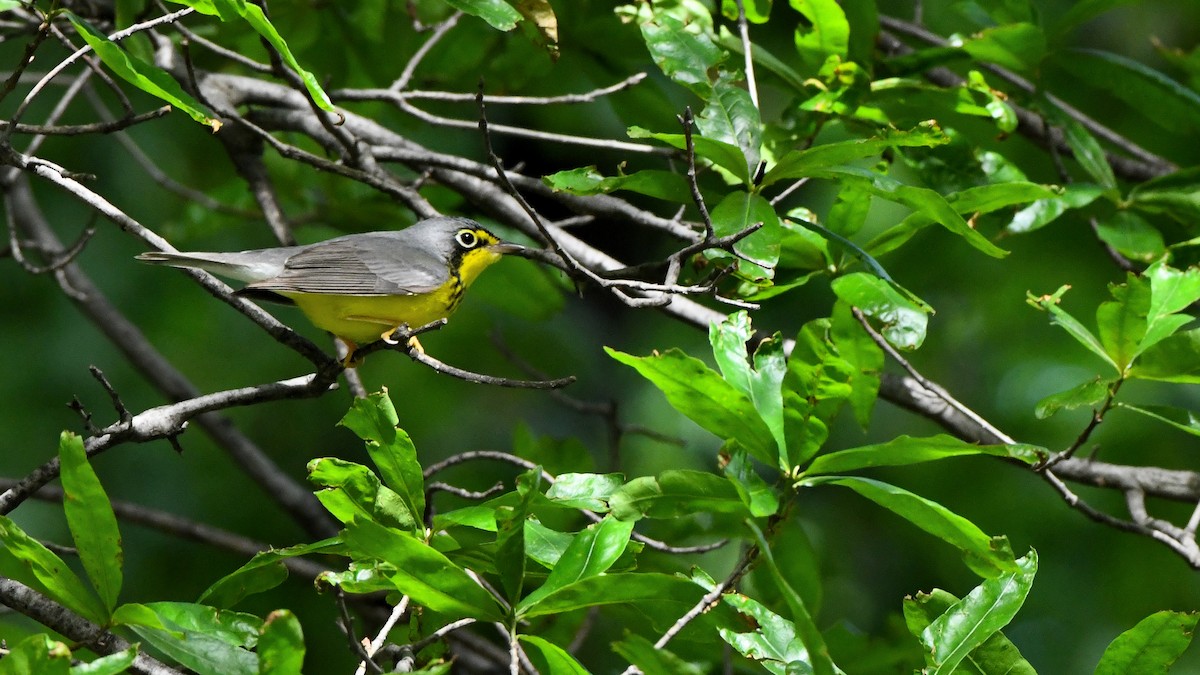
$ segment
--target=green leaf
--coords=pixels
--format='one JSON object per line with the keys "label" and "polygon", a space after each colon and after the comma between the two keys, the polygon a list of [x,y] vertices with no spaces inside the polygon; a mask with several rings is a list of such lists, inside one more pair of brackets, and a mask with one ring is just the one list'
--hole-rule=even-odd
{"label": "green leaf", "polygon": [[126,649],[104,656],[95,659],[89,662],[76,664],[70,668],[70,675],[119,675],[127,672],[134,662],[139,652],[138,645],[132,645]]}
{"label": "green leaf", "polygon": [[568,675],[590,675],[588,671],[568,652],[564,649],[543,638],[533,635],[522,634],[518,636],[519,641],[534,648],[534,654],[539,654],[544,662],[545,672]]}
{"label": "green leaf", "polygon": [[676,619],[693,606],[704,594],[704,590],[690,581],[672,575],[652,572],[606,574],[588,578],[562,588],[543,599],[525,613],[525,618],[530,619],[540,616],[549,616],[595,606],[618,604],[629,604],[635,607],[648,604],[669,609],[671,614],[677,610]]}
{"label": "green leaf", "polygon": [[528,559],[525,536],[534,501],[541,493],[543,478],[540,468],[533,468],[518,476],[516,483],[518,499],[514,506],[501,505],[495,508],[496,533],[494,564],[509,603],[515,603],[524,592]]}
{"label": "green leaf", "polygon": [[[961,663],[958,672],[983,673],[1004,673],[1008,675],[1036,675],[1036,671],[1022,656],[1014,644],[1000,632],[995,632],[971,652],[969,659]],[[918,593],[915,598],[911,597],[904,599],[904,617],[908,628],[913,635],[919,638],[928,626],[960,601],[956,596],[939,589],[935,589],[929,593]]]}
{"label": "green leaf", "polygon": [[252,615],[187,603],[157,602],[146,604],[126,604],[118,608],[113,619],[119,624],[127,626],[161,652],[200,675],[258,675],[258,656],[248,650],[257,640],[263,622]]}
{"label": "green leaf", "polygon": [[1117,366],[1120,373],[1124,373],[1140,351],[1138,346],[1146,336],[1147,322],[1151,296],[1150,285],[1144,280],[1129,274],[1126,284],[1110,286],[1115,301],[1101,303],[1096,312],[1099,339],[1108,355]]}
{"label": "green leaf", "polygon": [[1190,645],[1200,615],[1194,612],[1160,611],[1142,620],[1133,628],[1121,634],[1107,647],[1095,671],[1095,675],[1123,675],[1127,673],[1166,673],[1169,669]]}
{"label": "green leaf", "polygon": [[303,665],[305,653],[305,645],[300,622],[290,610],[283,609],[275,611],[268,615],[259,636],[257,650],[259,658],[259,675],[291,675],[300,673]]}
{"label": "green leaf", "polygon": [[288,558],[317,553],[327,553],[341,545],[339,539],[327,539],[322,541],[258,553],[248,562],[233,572],[216,581],[204,591],[198,599],[199,603],[220,608],[231,608],[247,596],[275,588],[287,579],[288,571],[283,561]]}
{"label": "green leaf", "polygon": [[745,505],[753,517],[764,517],[773,515],[778,512],[780,505],[779,495],[756,471],[747,454],[743,450],[732,453],[724,469],[725,476],[732,484]]}
{"label": "green leaf", "polygon": [[[1125,102],[1131,111],[1142,113],[1141,119],[1154,123],[1166,131],[1186,136],[1192,135],[1200,121],[1200,94],[1160,72],[1134,60],[1113,53],[1096,50],[1075,48],[1059,50],[1051,58],[1054,64],[1062,68],[1079,81],[1106,92]],[[1152,109],[1147,110],[1147,102],[1152,102]]]}
{"label": "green leaf", "polygon": [[409,513],[416,522],[422,522],[425,510],[425,494],[423,472],[413,443],[407,433],[398,427],[398,416],[386,389],[365,398],[356,398],[350,410],[339,423],[350,429],[366,442],[366,448],[386,485],[400,495]]}
{"label": "green leaf", "polygon": [[706,671],[699,666],[685,661],[667,649],[655,647],[649,640],[626,629],[622,639],[612,644],[613,650],[632,665],[637,667],[645,675],[704,675]]}
{"label": "green leaf", "polygon": [[1132,211],[1117,211],[1097,223],[1097,236],[1123,256],[1133,261],[1147,263],[1165,256],[1166,246],[1162,233],[1155,227]]}
{"label": "green leaf", "polygon": [[725,143],[737,147],[741,150],[746,168],[743,172],[736,172],[738,176],[754,174],[760,161],[762,140],[762,125],[759,114],[747,90],[735,84],[731,74],[723,73],[713,85],[712,95],[707,99],[707,103],[695,120],[696,129],[705,138]]}
{"label": "green leaf", "polygon": [[[1022,181],[991,184],[971,187],[948,195],[945,199],[958,214],[972,216],[991,212],[1014,205],[1055,198],[1059,193],[1046,186]],[[875,236],[865,247],[873,255],[877,256],[896,249],[913,237],[917,233],[935,222],[927,213],[913,212],[896,225]]]}
{"label": "green leaf", "polygon": [[1009,253],[993,244],[964,220],[942,195],[930,189],[906,185],[892,178],[859,167],[845,166],[814,172],[814,176],[834,180],[860,181],[862,186],[873,194],[908,207],[926,216],[949,231],[961,237],[974,248],[992,257],[1003,258]]}
{"label": "green leaf", "polygon": [[1054,24],[1054,32],[1061,35],[1074,27],[1115,8],[1127,5],[1136,4],[1140,0],[1077,0],[1069,5],[1069,9]]}
{"label": "green leaf", "polygon": [[88,460],[82,439],[73,433],[63,432],[60,438],[59,453],[62,483],[64,492],[63,505],[65,514],[80,560],[93,586],[109,613],[115,608],[122,585],[123,548],[116,518],[109,499]]}
{"label": "green leaf", "polygon": [[1055,414],[1062,409],[1075,409],[1081,407],[1092,407],[1097,406],[1108,397],[1112,387],[1115,383],[1116,379],[1108,379],[1097,377],[1065,391],[1050,395],[1043,399],[1036,405],[1035,414],[1038,419],[1045,419]]}
{"label": "green leaf", "polygon": [[370,521],[354,520],[344,529],[343,538],[356,556],[375,558],[385,561],[396,569],[389,575],[393,584],[399,591],[411,597],[414,602],[453,618],[469,617],[489,621],[499,621],[502,616],[493,597],[476,582],[462,569],[437,550],[412,537]]}
{"label": "green leaf", "polygon": [[963,42],[962,47],[977,60],[996,64],[1002,67],[1019,72],[1028,73],[1035,71],[1046,54],[1047,45],[1045,36],[1037,26],[1029,23],[1012,23],[987,29]]}
{"label": "green leaf", "polygon": [[317,458],[308,463],[309,480],[315,484],[327,488],[317,492],[316,496],[329,511],[343,523],[347,523],[356,518],[372,519],[397,528],[415,531],[422,529],[421,514],[415,514],[397,493],[381,485],[379,479],[365,466],[336,458]]}
{"label": "green leaf", "polygon": [[818,476],[799,480],[798,486],[836,485],[848,488],[912,523],[928,533],[956,547],[961,551],[968,566],[980,576],[991,578],[1014,571],[1017,567],[1006,539],[989,537],[971,522],[936,503],[893,485],[861,477]]}
{"label": "green leaf", "polygon": [[51,639],[47,634],[36,634],[27,637],[16,643],[0,662],[0,675],[66,675],[70,672],[72,655],[68,647],[64,643]]}
{"label": "green leaf", "polygon": [[777,465],[777,453],[774,439],[769,429],[759,416],[750,398],[732,386],[702,362],[674,349],[648,357],[637,357],[605,347],[606,352],[614,359],[634,368],[663,392],[672,406],[702,427],[723,439],[735,439],[756,458],[771,466]]}
{"label": "green leaf", "polygon": [[[815,675],[834,675],[836,667],[833,663],[823,638],[803,600],[793,588],[776,563],[772,549],[759,527],[750,519],[745,523],[751,531],[758,545],[759,553],[765,560],[772,579],[780,590],[791,613],[791,626],[783,625],[777,623],[760,626],[760,630],[769,642],[778,643],[788,638],[789,633],[798,639],[806,653],[806,658],[800,659],[802,663],[807,663]],[[780,630],[782,634],[775,634],[776,629]]]}
{"label": "green leaf", "polygon": [[1200,268],[1193,267],[1183,271],[1171,268],[1163,260],[1144,270],[1143,277],[1150,279],[1150,304],[1147,314],[1147,334],[1138,347],[1142,351],[1175,333],[1179,327],[1191,320],[1189,315],[1176,315],[1200,300]]}
{"label": "green leaf", "polygon": [[1151,213],[1165,213],[1184,223],[1194,222],[1200,215],[1200,167],[1191,167],[1173,173],[1157,177],[1137,185],[1129,192],[1129,204],[1133,207]]}
{"label": "green leaf", "polygon": [[0,515],[0,574],[24,583],[41,592],[75,612],[97,624],[105,624],[110,613],[105,605],[70,568],[64,561],[36,540],[30,537],[11,520]]}
{"label": "green leaf", "polygon": [[1011,234],[1024,234],[1038,229],[1052,222],[1068,210],[1082,208],[1104,195],[1104,187],[1083,183],[1074,183],[1064,187],[1061,195],[1038,200],[1016,214],[1005,228],[1005,232]]}
{"label": "green leaf", "polygon": [[1192,384],[1200,383],[1200,329],[1194,329],[1173,335],[1145,350],[1131,369],[1128,375],[1133,378]]}
{"label": "green leaf", "polygon": [[566,473],[559,475],[545,493],[546,498],[563,506],[600,512],[608,511],[608,500],[614,491],[618,490],[625,482],[623,474],[596,474]]}
{"label": "green leaf", "polygon": [[606,177],[599,173],[595,165],[562,171],[544,177],[542,181],[556,191],[562,191],[585,196],[599,194],[607,194],[617,190],[626,190],[676,203],[688,203],[692,198],[686,178],[677,173],[660,170],[644,170],[625,175]]}
{"label": "green leaf", "polygon": [[737,491],[730,482],[711,473],[687,470],[667,470],[656,477],[646,476],[633,479],[612,495],[610,505],[614,517],[624,520],[635,520],[643,517],[656,518],[678,518],[702,512],[745,514],[746,508]]}
{"label": "green leaf", "polygon": [[741,311],[729,316],[723,321],[710,324],[709,338],[717,364],[726,380],[749,397],[760,417],[770,430],[777,446],[781,451],[786,448],[782,384],[787,368],[782,342],[777,336],[761,341],[755,352],[753,367],[748,360],[746,345],[754,336],[748,313]]}
{"label": "green leaf", "polygon": [[707,31],[694,32],[687,29],[683,22],[673,16],[659,14],[653,20],[640,24],[642,35],[654,63],[669,77],[689,89],[699,97],[707,99],[713,90],[709,72],[727,57],[726,52],[716,45]]}
{"label": "green leaf", "polygon": [[[763,24],[769,20],[773,0],[746,0],[742,5],[747,21],[754,24]],[[730,21],[736,21],[739,16],[738,2],[734,0],[721,0],[721,11],[723,16]]]}
{"label": "green leaf", "polygon": [[575,538],[570,534],[557,531],[543,525],[532,515],[523,522],[524,554],[547,569],[552,569]]}
{"label": "green leaf", "polygon": [[118,76],[138,88],[182,110],[196,121],[210,127],[215,133],[222,124],[209,109],[183,90],[178,83],[165,71],[152,64],[130,55],[85,21],[69,11],[64,11],[80,36],[93,49],[102,62]]}
{"label": "green leaf", "polygon": [[559,559],[543,585],[523,599],[516,607],[518,614],[526,611],[551,593],[588,578],[603,574],[624,552],[633,528],[634,520],[618,520],[610,515],[578,533]]}
{"label": "green leaf", "polygon": [[739,191],[728,193],[710,212],[716,236],[726,236],[740,232],[758,223],[762,223],[762,228],[734,244],[734,250],[747,258],[762,264],[757,264],[741,259],[736,260],[739,270],[744,276],[754,279],[771,279],[780,254],[780,242],[783,232],[778,216],[768,200],[760,195]]}
{"label": "green leaf", "polygon": [[1116,179],[1103,148],[1091,133],[1073,117],[1065,113],[1055,102],[1044,96],[1038,99],[1039,108],[1043,111],[1050,123],[1063,128],[1066,141],[1080,166],[1087,172],[1094,182],[1104,188],[1110,198],[1118,199],[1119,195]]}
{"label": "green leaf", "polygon": [[846,57],[850,35],[850,26],[842,9],[835,0],[790,0],[791,6],[805,17],[807,25],[796,29],[795,37],[796,49],[806,64],[815,69],[824,63],[829,56]]}
{"label": "green leaf", "polygon": [[482,19],[494,28],[501,31],[513,30],[523,17],[514,7],[504,0],[444,0],[452,7],[465,13]]}
{"label": "green leaf", "polygon": [[933,675],[949,675],[974,650],[1011,621],[1025,601],[1037,570],[1037,555],[1032,550],[1027,556],[1016,562],[1016,570],[984,581],[962,600],[952,606],[928,626],[919,637],[925,650],[928,667],[925,671]]}
{"label": "green leaf", "polygon": [[896,290],[892,285],[878,277],[863,273],[852,273],[833,280],[832,288],[837,297],[849,305],[859,308],[863,313],[880,321],[883,325],[882,333],[887,340],[898,348],[911,350],[919,347],[925,338],[929,309],[916,304]]}
{"label": "green leaf", "polygon": [[1052,324],[1061,326],[1074,338],[1087,349],[1101,358],[1120,374],[1121,370],[1109,355],[1099,340],[1085,327],[1076,319],[1059,306],[1062,295],[1068,290],[1070,286],[1062,286],[1054,294],[1038,297],[1029,294],[1027,299],[1030,304],[1051,313]]}
{"label": "green leaf", "polygon": [[831,314],[830,336],[839,356],[851,366],[849,383],[851,387],[849,401],[859,425],[864,429],[868,427],[881,382],[880,374],[884,365],[884,352],[864,330],[851,313],[851,305],[838,300]]}
{"label": "green leaf", "polygon": [[[698,158],[712,163],[730,172],[736,180],[749,186],[752,182],[745,155],[739,146],[697,135],[693,137],[694,150]],[[686,148],[686,136],[681,134],[651,132],[636,125],[628,128],[627,132],[630,138],[653,138],[680,149]]]}
{"label": "green leaf", "polygon": [[888,442],[829,453],[816,458],[804,473],[808,476],[846,472],[882,466],[901,466],[921,463],[954,457],[986,455],[1015,459],[1031,465],[1043,460],[1047,454],[1044,449],[1022,444],[1006,445],[975,445],[946,435],[918,438],[902,435]]}
{"label": "green leaf", "polygon": [[879,137],[835,142],[815,146],[801,150],[790,150],[766,173],[761,184],[763,188],[779,181],[816,176],[823,170],[841,167],[855,161],[876,156],[888,149],[899,147],[934,147],[948,143],[951,139],[935,124],[924,124],[909,131],[885,130]]}
{"label": "green leaf", "polygon": [[789,664],[810,664],[810,658],[803,642],[797,635],[794,623],[775,613],[759,602],[745,595],[731,593],[722,596],[723,601],[748,618],[750,624],[756,626],[755,630],[747,632],[737,632],[728,628],[720,628],[721,637],[740,654],[745,658],[762,663],[765,668],[773,672],[786,672]]}
{"label": "green leaf", "polygon": [[1123,403],[1117,403],[1119,407],[1138,413],[1165,423],[1175,428],[1195,436],[1200,436],[1200,416],[1192,411],[1169,406],[1139,406]]}

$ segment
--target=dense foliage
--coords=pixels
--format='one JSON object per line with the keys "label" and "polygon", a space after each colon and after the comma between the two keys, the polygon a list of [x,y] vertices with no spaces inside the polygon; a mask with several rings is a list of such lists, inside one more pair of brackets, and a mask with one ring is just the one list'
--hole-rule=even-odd
{"label": "dense foliage", "polygon": [[[1200,218],[1200,10],[1175,3],[1029,0],[881,3],[864,0],[631,0],[627,3],[482,0],[271,4],[234,0],[0,1],[4,64],[1,184],[9,237],[0,266],[3,452],[0,548],[0,673],[108,673],[485,672],[1061,673],[1141,673],[1193,666],[1200,485],[1184,446],[1199,435],[1200,335],[1190,312],[1200,299],[1194,223]],[[448,324],[421,335],[426,352],[378,342],[360,367],[346,370],[332,342],[290,308],[255,304],[209,273],[142,267],[132,256],[147,249],[238,250],[404,226],[437,214],[466,215],[535,251],[489,269]]]}

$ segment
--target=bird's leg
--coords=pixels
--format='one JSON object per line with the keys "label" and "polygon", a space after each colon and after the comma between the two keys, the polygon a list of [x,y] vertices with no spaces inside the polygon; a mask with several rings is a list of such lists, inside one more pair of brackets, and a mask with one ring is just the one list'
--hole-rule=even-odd
{"label": "bird's leg", "polygon": [[345,345],[346,349],[345,355],[341,360],[341,364],[344,369],[356,368],[362,363],[363,359],[356,356],[357,344],[349,339],[339,337],[338,339]]}
{"label": "bird's leg", "polygon": [[[399,340],[395,337],[398,332],[403,333],[407,333],[410,329],[407,324],[401,324],[390,329],[381,334],[381,339],[387,343],[393,345],[399,344]],[[425,354],[423,347],[415,335],[408,338],[407,346],[411,349],[415,349],[418,353]]]}

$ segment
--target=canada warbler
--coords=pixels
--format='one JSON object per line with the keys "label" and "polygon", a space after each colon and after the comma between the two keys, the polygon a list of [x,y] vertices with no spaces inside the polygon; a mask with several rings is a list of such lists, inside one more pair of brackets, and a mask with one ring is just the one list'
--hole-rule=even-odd
{"label": "canada warbler", "polygon": [[351,366],[356,345],[392,337],[401,326],[416,328],[447,317],[459,306],[465,290],[485,268],[498,260],[501,255],[523,249],[521,245],[502,241],[473,220],[453,217],[435,217],[420,221],[403,230],[353,234],[309,245],[271,248],[228,253],[206,252],[148,252],[136,256],[140,261],[196,268],[248,283],[238,295],[295,304],[316,325],[346,342],[350,352],[343,363]]}

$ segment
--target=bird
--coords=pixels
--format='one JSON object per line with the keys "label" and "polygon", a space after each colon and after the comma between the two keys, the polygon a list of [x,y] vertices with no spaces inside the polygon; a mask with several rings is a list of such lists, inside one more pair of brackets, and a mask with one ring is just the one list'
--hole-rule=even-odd
{"label": "bird", "polygon": [[[359,345],[381,339],[395,344],[395,334],[404,328],[415,329],[449,317],[461,303],[465,290],[483,271],[506,254],[525,250],[524,246],[499,239],[476,221],[463,217],[438,216],[421,220],[402,230],[351,234],[312,244],[230,252],[145,252],[135,257],[142,262],[185,268],[197,268],[247,284],[236,295],[296,305],[314,325],[341,339],[349,350],[341,365],[356,368],[355,352]],[[408,344],[420,351],[424,350],[414,336]]]}

